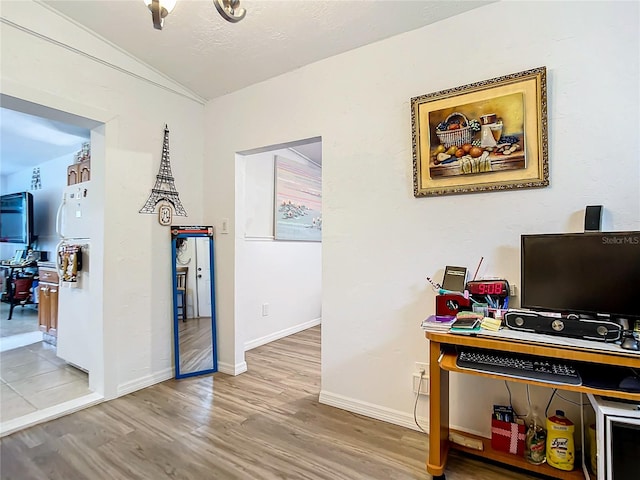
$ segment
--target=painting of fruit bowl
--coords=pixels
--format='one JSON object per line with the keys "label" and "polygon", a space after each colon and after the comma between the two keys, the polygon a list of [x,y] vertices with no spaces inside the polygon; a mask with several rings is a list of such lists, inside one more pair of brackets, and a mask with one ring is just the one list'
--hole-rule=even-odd
{"label": "painting of fruit bowl", "polygon": [[546,68],[535,69],[412,98],[412,112],[414,195],[419,196],[466,193],[517,188],[543,187],[548,185],[547,130],[546,111]]}

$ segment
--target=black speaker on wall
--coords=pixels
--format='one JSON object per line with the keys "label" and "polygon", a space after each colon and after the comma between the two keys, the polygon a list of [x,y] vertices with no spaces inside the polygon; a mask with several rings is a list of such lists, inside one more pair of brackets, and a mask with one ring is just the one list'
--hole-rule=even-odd
{"label": "black speaker on wall", "polygon": [[586,206],[585,212],[585,216],[584,231],[601,231],[602,207],[601,205],[594,205],[592,206]]}

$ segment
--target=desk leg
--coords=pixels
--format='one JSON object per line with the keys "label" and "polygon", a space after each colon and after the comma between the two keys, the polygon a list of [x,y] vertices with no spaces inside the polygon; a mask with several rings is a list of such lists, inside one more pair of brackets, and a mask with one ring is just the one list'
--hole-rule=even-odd
{"label": "desk leg", "polygon": [[9,314],[7,320],[11,320],[12,316],[15,306],[14,302],[15,292],[15,282],[17,277],[16,273],[14,279],[14,273],[12,269],[10,274],[6,281],[8,281],[7,288],[7,298],[10,305]]}
{"label": "desk leg", "polygon": [[429,384],[430,388],[429,427],[429,455],[427,465],[427,472],[436,477],[444,475],[444,471],[448,452],[449,418],[449,372],[441,369],[438,362],[441,346],[439,342],[430,341],[430,345]]}

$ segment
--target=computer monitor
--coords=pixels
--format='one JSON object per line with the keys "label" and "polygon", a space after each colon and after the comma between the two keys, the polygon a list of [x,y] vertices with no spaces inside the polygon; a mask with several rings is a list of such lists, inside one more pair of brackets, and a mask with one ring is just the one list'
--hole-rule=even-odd
{"label": "computer monitor", "polygon": [[528,309],[566,314],[574,313],[588,317],[608,316],[613,319],[626,318],[630,320],[640,319],[640,231],[621,232],[598,232],[521,235],[521,306]]}

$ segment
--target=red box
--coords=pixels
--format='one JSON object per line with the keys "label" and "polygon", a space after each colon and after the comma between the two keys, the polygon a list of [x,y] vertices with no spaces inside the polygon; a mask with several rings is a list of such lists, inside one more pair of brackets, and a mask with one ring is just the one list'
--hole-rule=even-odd
{"label": "red box", "polygon": [[526,432],[526,428],[524,424],[513,423],[502,421],[492,418],[491,421],[491,447],[495,450],[502,451],[518,455],[523,456],[524,452]]}

